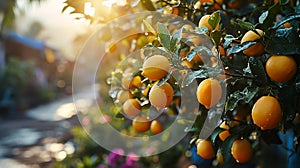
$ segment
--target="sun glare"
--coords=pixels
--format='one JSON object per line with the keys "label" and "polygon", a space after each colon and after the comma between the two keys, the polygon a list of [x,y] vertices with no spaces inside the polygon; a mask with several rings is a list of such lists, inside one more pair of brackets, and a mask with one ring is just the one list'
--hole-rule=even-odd
{"label": "sun glare", "polygon": [[109,8],[114,4],[116,4],[122,6],[126,4],[127,2],[127,0],[105,0],[104,2],[103,0],[103,5],[109,7]]}
{"label": "sun glare", "polygon": [[95,12],[95,8],[93,7],[91,2],[86,2],[84,6],[84,14],[85,14],[89,16],[94,16]]}

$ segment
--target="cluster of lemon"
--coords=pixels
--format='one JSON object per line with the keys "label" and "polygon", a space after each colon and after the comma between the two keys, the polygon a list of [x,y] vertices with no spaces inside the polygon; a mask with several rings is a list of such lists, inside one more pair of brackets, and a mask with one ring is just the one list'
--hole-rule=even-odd
{"label": "cluster of lemon", "polygon": [[[157,110],[161,110],[169,106],[174,99],[174,89],[169,82],[169,80],[158,86],[159,81],[166,77],[169,73],[171,69],[171,64],[168,58],[162,55],[154,55],[146,58],[143,63],[141,76],[153,82],[150,85],[145,87],[143,94]],[[282,119],[282,109],[277,97],[266,95],[259,98],[254,104],[250,114],[247,112],[239,112],[239,107],[237,107],[237,115],[233,117],[236,120],[244,120],[253,122],[256,126],[262,130],[268,130],[277,128]],[[119,91],[118,99],[123,105],[123,111],[126,116],[133,118],[132,125],[137,132],[145,132],[149,130],[154,134],[163,132],[163,126],[159,120],[152,120],[151,122],[149,117],[145,116],[141,113],[141,102],[132,96],[129,90]],[[297,69],[297,64],[293,56],[285,55],[270,55],[264,64],[266,73],[270,80],[282,83],[290,81],[295,76]],[[200,81],[196,91],[196,95],[199,103],[207,109],[215,107],[220,101],[225,91],[222,88],[220,80],[225,80],[228,76],[221,78],[219,76],[205,79]],[[248,42],[254,42],[256,43],[243,51],[244,55],[251,57],[258,57],[266,53],[264,44],[259,41],[265,36],[263,30],[257,29],[250,30],[243,35],[239,42],[241,44]],[[231,149],[231,153],[234,159],[239,163],[244,163],[250,160],[252,156],[252,148],[251,143],[247,137],[241,137],[234,140]],[[197,154],[205,159],[211,159],[217,157],[218,163],[223,163],[222,155],[219,149],[217,154],[212,143],[209,139],[198,139],[196,143],[197,147]],[[122,82],[126,89],[142,87],[144,85],[140,76],[132,77],[132,74],[127,75],[124,72]],[[200,63],[201,64],[203,57],[196,54],[193,60],[187,61],[186,57],[189,51],[185,51],[179,54],[182,59],[181,65],[185,66],[189,68],[193,68]],[[219,137],[221,141],[225,141],[231,134],[229,129],[239,124],[239,122],[233,122],[224,121],[218,126],[224,130],[219,133]],[[204,15],[198,23],[198,27],[204,27],[208,29],[207,36],[211,32],[217,30],[222,26],[218,24],[214,28],[210,25],[209,20],[212,15]],[[210,2],[217,10],[222,4],[223,0],[199,0],[200,6]],[[226,55],[226,49],[219,45],[219,54],[229,58],[233,55]],[[283,24],[286,29],[291,26],[290,24]],[[187,29],[193,29],[193,26],[185,25]],[[189,35],[183,33],[181,38],[185,38]],[[232,8],[237,7],[238,4],[231,4]]]}
{"label": "cluster of lemon", "polygon": [[[268,130],[277,128],[282,119],[282,109],[277,97],[267,95],[259,98],[254,104],[252,108],[251,115],[246,114],[243,112],[238,112],[234,119],[239,120],[246,120],[251,121],[262,130]],[[297,70],[297,65],[293,56],[285,55],[270,55],[265,63],[265,70],[268,77],[273,81],[282,83],[287,82],[294,78]],[[222,89],[217,79],[211,78],[202,81],[199,86],[197,92],[197,96],[200,103],[209,109],[218,103],[222,94]],[[259,29],[254,30],[250,30],[244,34],[240,41],[240,45],[247,42],[254,42],[256,43],[243,51],[244,54],[250,57],[258,57],[266,53],[264,45],[259,40],[264,36],[264,32]],[[252,146],[247,137],[243,137],[240,139],[235,139],[231,148],[231,153],[234,159],[239,163],[244,163],[249,161],[252,156]],[[210,159],[217,157],[219,164],[223,163],[223,158],[219,149],[216,155],[212,142],[209,140],[198,139],[197,143],[197,154],[205,159]],[[218,126],[224,130],[219,135],[220,140],[223,141],[230,136],[229,129],[239,124],[239,122],[226,122],[224,121]],[[204,27],[208,29],[208,35],[211,31],[220,29],[218,24],[213,30],[208,20],[212,15],[204,15],[199,22],[199,27]],[[222,4],[221,1],[200,0],[199,4],[212,3]],[[219,46],[219,51],[222,56],[232,57],[232,55],[226,55],[226,52],[222,46]],[[292,27],[288,22],[283,25],[286,28]]]}
{"label": "cluster of lemon", "polygon": [[163,131],[163,124],[158,119],[151,120],[151,118],[143,113],[141,111],[142,106],[139,98],[133,98],[132,94],[130,90],[134,88],[138,88],[142,91],[144,96],[149,100],[150,104],[154,107],[159,111],[169,106],[173,99],[174,93],[174,89],[167,81],[160,86],[157,85],[158,81],[165,77],[170,71],[171,65],[167,57],[160,55],[154,55],[149,57],[144,61],[141,74],[144,79],[151,81],[149,84],[144,84],[140,75],[132,76],[132,73],[124,73],[122,79],[122,86],[124,90],[119,91],[117,98],[118,102],[122,104],[122,110],[124,115],[132,120],[132,125],[134,129],[138,132],[145,132],[149,130],[154,134],[157,134]]}

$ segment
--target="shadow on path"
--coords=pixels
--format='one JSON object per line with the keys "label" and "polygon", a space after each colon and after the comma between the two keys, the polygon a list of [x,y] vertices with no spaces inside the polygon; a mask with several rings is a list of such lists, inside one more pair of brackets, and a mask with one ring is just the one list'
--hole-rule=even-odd
{"label": "shadow on path", "polygon": [[79,124],[74,106],[72,102],[72,96],[64,99],[58,100],[49,104],[40,106],[29,110],[15,118],[0,118],[0,167],[15,168],[29,168],[49,167],[54,160],[61,160],[65,158],[67,154],[72,154],[75,150],[75,148],[70,131],[72,127]]}

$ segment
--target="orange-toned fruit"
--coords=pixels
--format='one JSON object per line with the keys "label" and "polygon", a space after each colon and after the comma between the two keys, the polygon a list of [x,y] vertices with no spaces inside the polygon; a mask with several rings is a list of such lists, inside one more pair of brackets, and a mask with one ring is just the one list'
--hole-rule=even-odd
{"label": "orange-toned fruit", "polygon": [[185,58],[189,51],[187,49],[186,51],[182,51],[180,54],[180,56],[181,58]]}
{"label": "orange-toned fruit", "polygon": [[140,112],[141,106],[138,100],[136,99],[128,99],[128,100],[124,102],[123,107],[123,111],[126,115],[130,117],[134,117],[138,115]]}
{"label": "orange-toned fruit", "polygon": [[297,69],[297,65],[293,57],[289,56],[279,55],[273,55],[275,56],[270,56],[267,61],[265,66],[266,68],[267,75],[274,81],[279,82],[286,82],[293,78],[295,76]]}
{"label": "orange-toned fruit", "polygon": [[147,96],[151,88],[148,84],[147,87],[143,90],[142,94],[145,96]]}
{"label": "orange-toned fruit", "polygon": [[150,80],[156,81],[161,79],[167,75],[171,67],[168,59],[165,57],[161,55],[154,55],[145,60],[143,64],[143,70],[142,75],[146,77]]}
{"label": "orange-toned fruit", "polygon": [[213,6],[216,10],[221,9],[221,6],[219,6],[223,4],[223,0],[217,0],[214,2],[214,0],[199,0],[199,1],[201,5],[205,5],[207,3],[213,4],[214,3],[214,6]]}
{"label": "orange-toned fruit", "polygon": [[174,7],[173,9],[172,7],[172,14],[174,15],[178,15],[179,13],[179,8]]}
{"label": "orange-toned fruit", "polygon": [[228,7],[232,9],[239,9],[241,7],[241,3],[240,0],[230,0],[227,4]]}
{"label": "orange-toned fruit", "polygon": [[121,81],[123,88],[128,89],[130,89],[132,87],[130,83],[131,83],[132,78],[132,74],[128,73],[124,73],[122,77]]}
{"label": "orange-toned fruit", "polygon": [[217,158],[218,165],[219,164],[221,165],[224,164],[224,159],[222,154],[221,151],[218,151],[216,156]]}
{"label": "orange-toned fruit", "polygon": [[283,24],[284,28],[290,28],[291,26],[292,25],[288,22],[287,22]]}
{"label": "orange-toned fruit", "polygon": [[298,113],[297,112],[295,118],[298,123],[300,123],[300,114]]}
{"label": "orange-toned fruit", "polygon": [[200,36],[189,36],[189,41],[193,43],[193,45],[197,46],[204,45],[208,43],[208,39]]}
{"label": "orange-toned fruit", "polygon": [[173,99],[174,93],[174,91],[171,85],[167,82],[160,86],[157,85],[157,81],[152,87],[150,90],[149,95],[149,100],[151,104],[159,110],[163,109],[164,108],[169,106]]}
{"label": "orange-toned fruit", "polygon": [[218,80],[212,78],[208,78],[208,79],[203,80],[199,85],[197,89],[197,98],[200,104],[204,105],[207,109],[208,109],[214,106],[220,101],[222,94],[222,89],[220,84]]}
{"label": "orange-toned fruit", "polygon": [[215,154],[211,141],[207,140],[200,140],[198,144],[197,145],[197,154],[204,159],[211,159],[215,157]]}
{"label": "orange-toned fruit", "polygon": [[223,124],[220,125],[220,128],[226,129],[220,133],[219,134],[219,138],[223,141],[228,137],[230,136],[229,129],[230,128],[227,124],[226,126],[226,122],[225,121],[221,123]]}
{"label": "orange-toned fruit", "polygon": [[141,80],[141,77],[140,76],[136,76],[132,77],[132,74],[127,72],[125,73],[124,73],[122,78],[121,80],[123,88],[128,89],[136,88],[144,86],[143,85],[143,84]]}
{"label": "orange-toned fruit", "polygon": [[249,111],[250,109],[248,105],[240,105],[242,104],[238,105],[234,114],[234,120],[237,120],[232,122],[235,122],[243,121],[247,120],[247,118],[250,112]]}
{"label": "orange-toned fruit", "polygon": [[119,103],[121,103],[122,104],[126,101],[132,97],[132,95],[130,91],[122,90],[120,90],[117,95],[118,104]]}
{"label": "orange-toned fruit", "polygon": [[148,119],[144,116],[138,116],[132,121],[132,125],[134,129],[138,132],[145,132],[149,130],[150,128],[150,123],[149,119]]}
{"label": "orange-toned fruit", "polygon": [[[223,46],[218,46],[220,55],[223,56],[225,56],[225,50]],[[215,45],[212,49],[212,51],[216,57],[218,54],[218,52],[216,47]]]}
{"label": "orange-toned fruit", "polygon": [[194,61],[193,60],[189,61],[185,59],[181,62],[181,65],[186,67],[189,68],[193,68],[194,64]]}
{"label": "orange-toned fruit", "polygon": [[[248,48],[243,51],[244,54],[248,56],[257,56],[263,54],[265,52],[263,43],[258,42],[257,43]],[[243,36],[241,40],[241,44],[243,44],[245,42],[255,41],[261,38],[262,37],[264,32],[262,30],[258,29],[256,29],[257,33],[251,30],[250,30]]]}
{"label": "orange-toned fruit", "polygon": [[213,7],[215,8],[213,9],[220,10],[223,3],[223,0],[216,0],[216,2]]}
{"label": "orange-toned fruit", "polygon": [[135,88],[142,87],[143,85],[142,81],[140,76],[137,76],[133,77],[130,84]]}
{"label": "orange-toned fruit", "polygon": [[190,24],[186,24],[182,26],[182,28],[187,29],[193,30],[194,29],[192,25]]}
{"label": "orange-toned fruit", "polygon": [[254,105],[252,109],[252,116],[253,122],[263,130],[266,130],[276,128],[281,120],[282,116],[281,108],[280,104],[277,99],[271,96],[263,96],[257,100]]}
{"label": "orange-toned fruit", "polygon": [[112,53],[116,51],[117,49],[117,44],[114,44],[109,47],[109,52]]}
{"label": "orange-toned fruit", "polygon": [[251,159],[252,155],[252,147],[249,141],[245,139],[239,139],[234,141],[232,146],[231,151],[233,158],[239,163],[243,163],[247,162]]}
{"label": "orange-toned fruit", "polygon": [[[212,31],[212,28],[208,21],[211,15],[203,15],[198,24],[198,27],[205,27],[210,31]],[[219,28],[219,24],[218,24],[215,29],[218,29]]]}
{"label": "orange-toned fruit", "polygon": [[202,4],[209,3],[213,3],[215,1],[213,0],[200,0],[198,1]]}
{"label": "orange-toned fruit", "polygon": [[203,61],[203,57],[198,54],[196,54],[193,59],[193,60],[195,63],[199,63]]}
{"label": "orange-toned fruit", "polygon": [[150,127],[150,131],[154,134],[158,134],[162,132],[163,131],[163,127],[160,121],[156,120],[153,120],[151,123]]}

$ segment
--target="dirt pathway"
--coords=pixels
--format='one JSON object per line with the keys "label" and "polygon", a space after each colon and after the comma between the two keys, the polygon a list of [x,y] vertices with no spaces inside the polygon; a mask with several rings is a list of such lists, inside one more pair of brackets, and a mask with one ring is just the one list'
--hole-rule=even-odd
{"label": "dirt pathway", "polygon": [[79,124],[71,97],[65,99],[59,100],[55,102],[32,109],[22,114],[15,118],[0,118],[0,168],[29,168],[49,167],[53,161],[63,159],[68,154],[74,152],[75,148],[70,131],[73,126]]}

